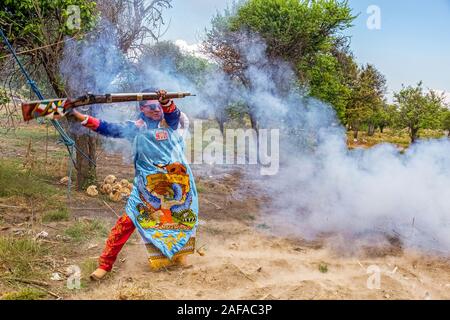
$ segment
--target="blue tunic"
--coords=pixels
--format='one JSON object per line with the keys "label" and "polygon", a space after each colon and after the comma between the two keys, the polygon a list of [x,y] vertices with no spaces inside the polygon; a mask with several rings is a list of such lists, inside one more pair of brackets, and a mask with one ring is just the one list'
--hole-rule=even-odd
{"label": "blue tunic", "polygon": [[188,240],[195,235],[198,222],[198,197],[194,179],[184,153],[185,146],[183,138],[179,133],[178,126],[180,114],[178,108],[175,113],[165,114],[165,118],[162,122],[150,120],[141,115],[140,120],[140,126],[131,121],[121,124],[109,123],[100,119],[98,127],[93,129],[104,136],[129,139],[133,144],[135,175],[133,189],[126,205],[125,210],[146,243],[151,243],[161,251],[166,257],[170,258],[184,247]]}

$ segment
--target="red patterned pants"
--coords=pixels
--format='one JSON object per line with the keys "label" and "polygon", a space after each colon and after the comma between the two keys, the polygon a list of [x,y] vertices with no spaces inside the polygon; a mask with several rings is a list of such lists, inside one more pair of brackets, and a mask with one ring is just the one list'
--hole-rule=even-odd
{"label": "red patterned pants", "polygon": [[124,213],[123,216],[119,218],[115,225],[112,229],[107,239],[105,248],[102,254],[99,259],[99,268],[107,271],[111,271],[113,265],[116,260],[119,253],[122,248],[134,231],[135,227],[131,219]]}

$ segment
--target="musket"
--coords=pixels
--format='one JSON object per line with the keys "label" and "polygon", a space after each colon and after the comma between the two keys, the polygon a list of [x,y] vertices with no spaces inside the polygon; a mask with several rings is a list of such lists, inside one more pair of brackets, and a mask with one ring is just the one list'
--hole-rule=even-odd
{"label": "musket", "polygon": [[[50,119],[55,119],[57,116],[62,117],[69,113],[71,109],[84,106],[97,104],[114,103],[129,102],[149,100],[158,100],[160,97],[159,93],[154,92],[152,93],[124,93],[96,95],[90,93],[74,99],[68,98],[54,99],[31,101],[22,103],[22,113],[24,121],[28,121],[36,118],[43,117]],[[169,92],[164,97],[168,99],[183,98],[194,95],[188,92]]]}

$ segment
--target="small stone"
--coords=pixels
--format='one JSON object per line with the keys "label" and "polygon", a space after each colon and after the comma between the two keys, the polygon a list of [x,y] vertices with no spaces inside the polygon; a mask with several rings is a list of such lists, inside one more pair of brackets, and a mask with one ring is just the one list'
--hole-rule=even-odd
{"label": "small stone", "polygon": [[89,196],[94,197],[98,196],[99,193],[97,189],[97,186],[93,185],[92,185],[87,188],[86,192]]}
{"label": "small stone", "polygon": [[67,185],[69,181],[69,177],[68,176],[64,176],[66,177],[61,178],[59,182],[60,184]]}
{"label": "small stone", "polygon": [[104,182],[104,184],[110,184],[110,185],[114,184],[117,180],[117,178],[113,175],[107,175],[109,176],[105,177]]}
{"label": "small stone", "polygon": [[122,199],[122,194],[120,192],[114,191],[113,192],[109,194],[109,199],[114,202],[120,202]]}
{"label": "small stone", "polygon": [[53,281],[62,281],[63,279],[60,275],[60,274],[56,272],[57,273],[52,273],[51,278],[49,278]]}
{"label": "small stone", "polygon": [[42,231],[38,233],[35,237],[35,239],[43,238],[47,238],[49,236],[48,232],[44,231]]}
{"label": "small stone", "polygon": [[104,194],[108,194],[108,195],[113,191],[112,186],[111,184],[102,184],[100,187],[100,191]]}

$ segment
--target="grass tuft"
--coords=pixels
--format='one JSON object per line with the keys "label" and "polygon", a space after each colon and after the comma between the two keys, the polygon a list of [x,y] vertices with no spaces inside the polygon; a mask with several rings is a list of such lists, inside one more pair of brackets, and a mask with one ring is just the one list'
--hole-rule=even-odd
{"label": "grass tuft", "polygon": [[319,271],[322,273],[327,273],[328,271],[328,265],[324,263],[320,263],[322,264],[319,264]]}
{"label": "grass tuft", "polygon": [[67,209],[68,208],[60,208],[58,209],[52,210],[47,212],[43,215],[42,220],[44,223],[49,222],[69,221],[69,213]]}
{"label": "grass tuft", "polygon": [[83,241],[98,237],[105,237],[108,235],[108,231],[106,227],[102,221],[97,219],[86,221],[76,221],[72,226],[68,227],[65,231],[65,235],[69,237],[76,242],[83,242]]}
{"label": "grass tuft", "polygon": [[0,197],[23,196],[29,198],[31,197],[37,199],[48,199],[57,194],[61,193],[59,189],[54,186],[50,185],[39,176],[34,173],[32,174],[24,170],[19,163],[11,161],[2,161],[0,164]]}
{"label": "grass tuft", "polygon": [[21,278],[29,278],[32,276],[40,275],[39,268],[36,268],[45,255],[47,251],[41,244],[32,240],[28,239],[0,238],[0,260],[3,264],[0,264],[0,270],[3,273],[7,273],[11,276]]}
{"label": "grass tuft", "polygon": [[42,299],[46,297],[46,293],[40,290],[32,288],[24,288],[16,292],[12,292],[4,294],[1,298],[1,300],[38,300]]}

